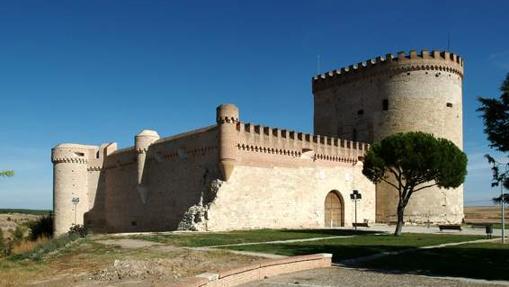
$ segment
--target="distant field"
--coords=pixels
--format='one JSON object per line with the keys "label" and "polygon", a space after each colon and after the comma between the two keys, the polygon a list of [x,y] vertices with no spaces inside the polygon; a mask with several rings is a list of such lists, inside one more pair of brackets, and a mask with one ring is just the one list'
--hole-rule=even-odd
{"label": "distant field", "polygon": [[[489,206],[487,207],[464,207],[465,221],[466,224],[473,223],[499,223],[501,217],[500,210],[500,206]],[[509,218],[509,210],[506,209],[505,216],[506,214],[506,218]]]}
{"label": "distant field", "polygon": [[15,213],[27,214],[36,215],[46,215],[52,210],[45,210],[27,209],[0,209],[0,214]]}

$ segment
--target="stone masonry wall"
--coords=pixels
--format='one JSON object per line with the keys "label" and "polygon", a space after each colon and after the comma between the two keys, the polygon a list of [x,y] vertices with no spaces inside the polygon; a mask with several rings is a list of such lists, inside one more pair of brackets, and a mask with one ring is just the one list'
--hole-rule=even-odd
{"label": "stone masonry wall", "polygon": [[[177,229],[185,214],[191,207],[206,203],[211,200],[209,192],[212,181],[219,177],[217,165],[217,127],[213,126],[186,134],[159,140],[150,145],[148,149],[141,182],[137,183],[137,153],[133,148],[111,154],[106,160],[102,171],[104,179],[104,189],[99,192],[97,199],[103,199],[105,202],[96,201],[88,217],[94,219],[99,222],[98,230],[109,232],[160,231]],[[95,222],[89,222],[93,227]],[[104,208],[96,208],[104,205]]]}
{"label": "stone masonry wall", "polygon": [[[351,225],[353,218],[353,206],[349,196],[353,189],[360,190],[365,195],[359,205],[359,221],[374,221],[375,207],[375,197],[374,186],[361,174],[362,166],[360,160],[368,148],[367,144],[238,122],[238,108],[232,105],[222,105],[218,110],[217,125],[161,139],[155,131],[146,130],[136,135],[134,147],[117,150],[115,144],[96,146],[66,145],[55,147],[53,160],[55,164],[55,193],[56,219],[58,234],[66,232],[72,223],[69,218],[71,198],[75,184],[81,195],[80,208],[77,212],[78,224],[84,223],[95,232],[122,232],[182,230],[216,230],[262,228],[324,227],[324,207],[326,194],[334,190],[342,196],[345,226]],[[72,163],[69,168],[63,164]]]}
{"label": "stone masonry wall", "polygon": [[300,159],[308,163],[301,163],[301,167],[294,167],[271,165],[266,162],[262,165],[240,165],[236,166],[229,180],[222,183],[215,200],[210,207],[209,213],[208,230],[223,230],[265,228],[314,228],[325,227],[324,218],[325,198],[329,192],[335,190],[340,193],[344,203],[344,220],[345,226],[350,226],[354,219],[354,206],[349,195],[353,189],[359,189],[364,197],[358,204],[358,222],[366,220],[373,223],[375,219],[375,187],[361,174],[362,164],[329,167],[313,164],[312,160]]}
{"label": "stone masonry wall", "polygon": [[[401,53],[395,58],[390,54],[385,57],[366,61],[348,69],[342,69],[338,72],[332,72],[313,79],[315,106],[315,133],[347,139],[374,142],[397,132],[420,131],[431,133],[438,137],[448,138],[462,149],[463,143],[462,118],[462,95],[463,61],[460,57],[446,52],[424,51],[419,54],[413,51],[409,54]],[[407,221],[418,222],[432,222],[459,223],[463,218],[463,187],[447,190],[436,188],[420,191],[413,196],[406,210]],[[385,184],[378,184],[377,189],[377,217],[379,221],[394,221],[398,194]]]}

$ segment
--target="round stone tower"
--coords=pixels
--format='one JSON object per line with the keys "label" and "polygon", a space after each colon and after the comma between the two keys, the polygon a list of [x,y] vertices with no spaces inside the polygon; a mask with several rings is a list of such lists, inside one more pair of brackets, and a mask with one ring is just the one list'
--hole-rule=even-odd
{"label": "round stone tower", "polygon": [[239,110],[234,104],[222,104],[216,108],[216,119],[219,129],[219,166],[223,176],[223,179],[227,181],[233,171],[236,158],[236,153],[237,147],[235,146],[237,134],[237,124],[239,121]]}
{"label": "round stone tower", "polygon": [[[462,123],[462,96],[463,60],[453,53],[436,51],[430,52],[425,50],[419,53],[412,51],[408,54],[401,52],[396,56],[389,54],[315,77],[313,81],[314,107],[314,130],[318,134],[368,142],[376,142],[394,133],[412,131],[421,131],[431,133],[438,137],[447,138],[461,148],[463,144]],[[463,187],[447,190],[436,188],[425,190],[414,194],[406,210],[406,220],[413,222],[440,222],[459,223],[463,218]],[[392,189],[380,183],[377,187],[377,220],[382,222],[394,220],[398,196]]]}
{"label": "round stone tower", "polygon": [[66,233],[73,224],[84,224],[84,213],[89,210],[87,167],[90,150],[95,150],[98,148],[83,145],[73,144],[61,144],[56,146],[52,150],[52,161],[54,165],[53,209],[54,213],[54,235],[57,236]]}

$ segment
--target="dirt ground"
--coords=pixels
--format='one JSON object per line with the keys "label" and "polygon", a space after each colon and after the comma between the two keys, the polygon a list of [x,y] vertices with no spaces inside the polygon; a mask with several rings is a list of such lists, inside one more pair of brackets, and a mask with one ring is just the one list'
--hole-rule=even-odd
{"label": "dirt ground", "polygon": [[[501,218],[500,207],[498,206],[490,206],[488,207],[464,207],[465,223],[499,223]],[[509,210],[506,208],[505,214],[507,219],[509,217]]]}
{"label": "dirt ground", "polygon": [[165,286],[182,278],[205,272],[216,272],[220,270],[229,269],[263,260],[264,258],[234,254],[219,250],[215,251],[202,251],[153,242],[134,239],[115,239],[96,236],[91,238],[82,240],[49,256],[40,262],[26,260],[21,262],[10,262],[3,260],[0,264],[0,286],[81,286],[85,287],[94,286]]}

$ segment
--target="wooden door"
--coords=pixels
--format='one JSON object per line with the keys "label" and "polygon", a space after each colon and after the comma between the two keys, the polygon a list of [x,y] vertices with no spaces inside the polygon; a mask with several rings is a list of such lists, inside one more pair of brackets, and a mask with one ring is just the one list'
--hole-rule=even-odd
{"label": "wooden door", "polygon": [[328,193],[325,202],[325,227],[338,227],[343,226],[343,207],[342,200],[336,192],[332,191]]}

